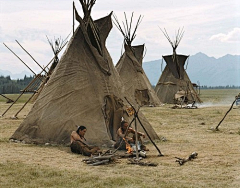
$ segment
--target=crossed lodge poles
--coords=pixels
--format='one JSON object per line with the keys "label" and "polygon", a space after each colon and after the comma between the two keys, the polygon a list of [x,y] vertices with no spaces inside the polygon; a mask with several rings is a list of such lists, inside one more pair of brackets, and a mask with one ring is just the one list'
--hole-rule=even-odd
{"label": "crossed lodge poles", "polygon": [[[20,57],[16,54],[4,43],[3,43],[19,60],[33,73],[35,77],[34,78],[24,89],[20,91],[22,93],[16,98],[18,99],[14,100],[10,99],[3,95],[1,94],[5,99],[6,97],[9,101],[11,100],[12,103],[2,114],[2,118],[21,97],[23,94],[28,93],[32,93],[32,94],[29,98],[12,118],[17,118],[17,116],[21,111],[27,104],[35,95],[40,93],[42,88],[47,81],[48,81],[50,76],[59,60],[58,55],[68,42],[67,40],[66,42],[67,37],[65,40],[59,41],[62,39],[56,39],[55,42],[55,47],[52,42],[48,39],[48,41],[53,50],[54,56],[50,61],[45,67],[40,66],[40,65],[30,54],[16,39],[16,41],[19,45],[32,59],[42,70],[39,74],[36,74]],[[50,69],[48,67],[51,65]],[[53,66],[54,63],[54,68]]]}

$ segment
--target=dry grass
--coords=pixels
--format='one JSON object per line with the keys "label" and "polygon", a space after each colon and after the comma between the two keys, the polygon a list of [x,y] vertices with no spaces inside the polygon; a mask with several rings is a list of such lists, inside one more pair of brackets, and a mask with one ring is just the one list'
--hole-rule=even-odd
{"label": "dry grass", "polygon": [[[158,163],[158,167],[145,167],[127,164],[127,159],[119,159],[116,164],[92,167],[81,162],[84,157],[79,155],[71,154],[69,147],[61,147],[29,145],[9,142],[8,138],[11,136],[30,109],[31,105],[27,105],[25,109],[19,114],[19,119],[15,120],[9,118],[16,113],[23,103],[19,102],[5,116],[0,119],[0,187],[110,187],[218,187],[240,187],[240,109],[235,107],[227,116],[220,127],[220,131],[216,132],[211,130],[212,126],[214,129],[228,110],[234,99],[234,96],[240,92],[239,90],[203,90],[201,96],[205,103],[199,109],[172,109],[170,105],[154,108],[146,107],[141,110],[149,120],[159,136],[162,140],[156,142],[160,149],[164,153],[165,157],[157,157],[157,152],[150,142],[147,146],[151,148],[145,161],[154,162]],[[198,158],[188,162],[181,166],[175,162],[175,157],[187,157],[194,151],[198,152]],[[0,101],[0,114],[10,105]]]}

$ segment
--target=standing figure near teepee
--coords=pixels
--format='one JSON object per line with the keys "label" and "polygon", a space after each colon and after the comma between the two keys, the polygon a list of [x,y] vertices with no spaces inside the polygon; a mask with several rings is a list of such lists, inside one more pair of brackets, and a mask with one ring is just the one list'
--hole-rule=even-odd
{"label": "standing figure near teepee", "polygon": [[[90,142],[88,144],[100,146],[112,146],[116,137],[116,132],[120,125],[122,117],[129,121],[134,118],[126,113],[126,102],[123,97],[127,97],[133,103],[132,98],[124,93],[125,91],[118,73],[114,66],[105,44],[109,33],[112,27],[111,14],[103,18],[93,21],[91,15],[91,11],[96,0],[80,0],[84,14],[83,18],[80,17],[74,6],[76,20],[80,23],[74,34],[68,44],[68,46],[54,70],[47,84],[43,89],[29,113],[11,138],[29,143],[46,144],[44,143],[70,145],[70,136],[72,131],[76,130],[76,125],[80,123],[84,125],[88,128],[88,133],[85,138]],[[142,113],[139,112],[139,116],[145,127],[152,139],[158,139],[158,136]]]}
{"label": "standing figure near teepee", "polygon": [[[114,17],[116,22],[115,24],[120,31],[124,37],[124,45],[125,51],[118,62],[116,66],[117,71],[118,71],[120,76],[123,81],[124,86],[126,90],[135,100],[140,106],[146,105],[151,106],[157,106],[161,104],[161,103],[150,83],[150,82],[145,73],[142,67],[143,54],[144,50],[144,45],[132,46],[132,43],[136,36],[136,32],[139,25],[142,17],[140,15],[135,28],[132,28],[133,13],[129,24],[125,13],[126,22],[126,26],[123,21],[123,27],[128,29],[123,30],[121,26],[116,17]],[[133,34],[131,30],[131,29],[133,29]]]}
{"label": "standing figure near teepee", "polygon": [[177,54],[176,50],[182,38],[184,33],[183,29],[181,30],[179,29],[176,36],[176,39],[172,42],[167,33],[166,30],[162,31],[163,33],[170,43],[173,49],[173,53],[172,55],[168,55],[162,56],[166,63],[166,66],[159,79],[157,84],[155,88],[157,95],[161,101],[161,102],[171,104],[194,104],[195,102],[200,103],[201,101],[197,93],[194,89],[192,84],[184,68],[185,63],[189,56]]}

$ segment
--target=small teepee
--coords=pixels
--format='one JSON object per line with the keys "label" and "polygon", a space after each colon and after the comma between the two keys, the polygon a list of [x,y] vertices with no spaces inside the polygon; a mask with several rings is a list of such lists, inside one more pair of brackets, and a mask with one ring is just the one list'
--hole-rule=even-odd
{"label": "small teepee", "polygon": [[[27,143],[35,143],[42,144],[46,143],[55,144],[70,144],[70,133],[77,128],[76,125],[85,125],[87,129],[86,139],[90,144],[111,146],[116,138],[116,132],[120,125],[122,117],[129,121],[134,117],[126,112],[128,108],[125,104],[124,97],[127,97],[130,102],[134,101],[124,93],[124,88],[110,56],[105,46],[105,42],[112,27],[111,14],[94,22],[91,17],[91,10],[96,0],[80,0],[84,14],[84,19],[80,17],[75,9],[76,18],[80,24],[68,44],[68,46],[47,83],[38,97],[29,114],[12,136],[12,139],[23,141]],[[158,136],[144,116],[140,113],[139,117],[152,139],[157,139]]]}
{"label": "small teepee", "polygon": [[173,49],[173,53],[172,55],[168,55],[162,56],[165,62],[166,62],[166,66],[160,77],[158,82],[155,88],[157,95],[161,101],[161,102],[165,103],[174,104],[193,104],[196,102],[200,103],[201,101],[190,80],[184,68],[185,63],[189,56],[177,54],[176,50],[182,38],[184,33],[183,29],[181,30],[179,29],[176,35],[176,39],[172,42],[166,31],[167,30],[162,31],[166,38],[167,38]]}
{"label": "small teepee", "polygon": [[115,24],[120,31],[124,37],[124,45],[125,51],[118,62],[116,66],[117,71],[119,72],[120,76],[123,81],[124,86],[126,90],[136,101],[140,106],[147,105],[156,106],[160,105],[160,101],[151,85],[149,80],[146,75],[142,67],[143,54],[144,50],[144,45],[132,46],[132,43],[136,35],[136,32],[139,25],[142,17],[140,16],[134,29],[133,34],[131,30],[132,27],[133,13],[129,24],[125,13],[126,24],[123,23],[124,31],[122,28],[116,17],[114,17],[116,22]]}

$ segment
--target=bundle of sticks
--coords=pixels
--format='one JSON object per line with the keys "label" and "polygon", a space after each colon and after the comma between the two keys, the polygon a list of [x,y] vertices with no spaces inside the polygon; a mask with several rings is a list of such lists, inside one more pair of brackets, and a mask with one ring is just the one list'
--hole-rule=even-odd
{"label": "bundle of sticks", "polygon": [[94,156],[87,158],[83,159],[82,161],[91,166],[95,166],[104,164],[108,164],[113,162],[116,161],[116,156],[114,155],[105,155],[103,156]]}
{"label": "bundle of sticks", "polygon": [[127,164],[134,164],[142,166],[156,166],[159,164],[150,162],[145,162],[132,158],[134,159],[128,159],[129,163]]}
{"label": "bundle of sticks", "polygon": [[190,154],[188,158],[182,158],[174,157],[178,160],[174,161],[177,162],[181,165],[182,165],[186,162],[196,158],[198,154],[197,152],[193,152],[191,155]]}

